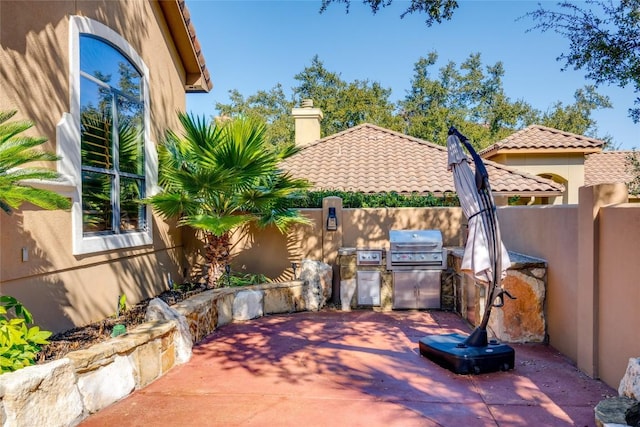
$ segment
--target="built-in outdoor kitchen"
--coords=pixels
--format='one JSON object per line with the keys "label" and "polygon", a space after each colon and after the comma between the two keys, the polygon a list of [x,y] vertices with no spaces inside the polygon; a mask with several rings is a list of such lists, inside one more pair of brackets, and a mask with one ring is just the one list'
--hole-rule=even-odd
{"label": "built-in outdoor kitchen", "polygon": [[[478,326],[485,302],[485,286],[476,282],[460,269],[463,253],[463,247],[447,247],[443,245],[442,231],[436,229],[422,230],[406,230],[390,229],[387,245],[343,247],[338,250],[340,294],[336,298],[343,311],[368,308],[385,311],[415,309],[437,309],[457,311],[474,326]],[[504,306],[495,310],[491,318],[489,327],[498,338],[507,342],[539,342],[545,340],[546,328],[544,313],[546,274],[546,261],[515,253],[510,253],[512,263],[503,282],[503,286],[518,299],[506,302]]]}
{"label": "built-in outdoor kitchen", "polygon": [[389,246],[385,248],[362,247],[350,248],[341,248],[339,252],[340,276],[340,302],[343,309],[347,310],[353,307],[379,307],[383,310],[396,309],[441,309],[441,291],[442,273],[447,267],[447,252],[443,245],[442,233],[438,230],[389,230]]}

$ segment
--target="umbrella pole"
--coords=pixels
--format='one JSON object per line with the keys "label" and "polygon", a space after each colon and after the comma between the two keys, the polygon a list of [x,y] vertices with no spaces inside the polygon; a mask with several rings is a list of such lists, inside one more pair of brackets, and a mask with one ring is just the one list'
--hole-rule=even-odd
{"label": "umbrella pole", "polygon": [[500,242],[496,208],[491,195],[491,190],[486,169],[481,159],[469,142],[467,138],[452,127],[449,132],[456,134],[471,155],[476,167],[476,183],[479,194],[487,210],[482,214],[485,218],[486,235],[488,236],[490,249],[490,258],[492,262],[493,272],[493,276],[489,286],[485,310],[481,323],[469,336],[462,344],[463,345],[474,347],[483,347],[488,345],[487,330],[488,323],[493,305],[493,302],[496,297],[495,292],[499,286],[501,279],[501,248],[498,243]]}
{"label": "umbrella pole", "polygon": [[[515,364],[515,352],[512,347],[487,338],[487,329],[492,307],[501,305],[494,301],[501,301],[502,295],[511,296],[503,289],[499,288],[502,280],[503,248],[498,224],[497,211],[489,184],[488,174],[482,161],[463,135],[452,126],[449,131],[449,135],[456,135],[458,140],[452,139],[447,141],[451,164],[459,164],[467,159],[462,159],[461,147],[454,145],[461,141],[472,156],[476,166],[475,181],[475,190],[469,187],[471,183],[468,169],[463,168],[464,176],[457,176],[454,168],[454,175],[462,181],[459,186],[472,194],[467,194],[474,201],[466,200],[468,206],[462,205],[466,215],[472,218],[477,215],[482,215],[482,228],[476,228],[477,234],[484,234],[484,241],[478,245],[487,247],[483,251],[488,251],[489,263],[482,263],[488,275],[487,303],[480,325],[468,336],[456,333],[449,334],[429,335],[419,340],[420,355],[424,356],[457,374],[475,374],[513,369]],[[474,274],[479,274],[474,268]]]}
{"label": "umbrella pole", "polygon": [[483,347],[488,345],[487,327],[495,297],[495,291],[498,287],[500,278],[500,266],[498,260],[501,255],[498,245],[497,232],[498,234],[495,207],[490,199],[490,195],[486,194],[486,188],[480,191],[481,196],[486,205],[491,207],[486,211],[485,220],[485,224],[489,229],[486,234],[490,239],[490,256],[493,266],[493,276],[489,286],[485,309],[480,325],[474,330],[462,344],[471,347]]}

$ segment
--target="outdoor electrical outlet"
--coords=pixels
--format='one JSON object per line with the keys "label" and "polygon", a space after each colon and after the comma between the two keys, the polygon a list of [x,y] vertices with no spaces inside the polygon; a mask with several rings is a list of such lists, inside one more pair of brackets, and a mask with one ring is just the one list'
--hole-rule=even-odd
{"label": "outdoor electrical outlet", "polygon": [[21,250],[22,262],[27,262],[29,259],[29,254],[28,249],[27,247],[23,247]]}

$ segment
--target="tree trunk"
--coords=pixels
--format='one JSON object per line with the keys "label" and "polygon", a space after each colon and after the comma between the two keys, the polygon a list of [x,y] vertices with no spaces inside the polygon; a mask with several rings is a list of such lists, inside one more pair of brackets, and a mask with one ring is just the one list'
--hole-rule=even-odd
{"label": "tree trunk", "polygon": [[223,286],[223,281],[221,279],[225,273],[225,266],[229,264],[230,241],[230,233],[224,233],[221,237],[207,232],[206,235],[206,260],[209,266],[208,269],[208,273],[207,288],[215,288]]}

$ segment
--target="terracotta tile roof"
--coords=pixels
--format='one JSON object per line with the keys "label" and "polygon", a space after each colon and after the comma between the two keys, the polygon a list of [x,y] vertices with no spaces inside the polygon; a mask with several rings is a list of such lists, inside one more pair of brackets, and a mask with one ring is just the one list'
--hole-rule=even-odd
{"label": "terracotta tile roof", "polygon": [[602,151],[604,141],[551,128],[538,125],[531,125],[490,146],[479,152],[482,157],[488,158],[501,152],[512,152],[516,151],[525,152],[552,152],[565,151],[590,153]]}
{"label": "terracotta tile roof", "polygon": [[186,4],[185,0],[166,0],[158,2],[166,20],[170,32],[183,65],[186,73],[185,90],[188,92],[207,92],[211,90],[213,85],[209,71],[207,67],[200,43],[196,35],[195,27],[191,21],[190,13]]}
{"label": "terracotta tile roof", "polygon": [[185,0],[178,0],[178,2],[182,15],[184,21],[187,28],[187,31],[191,40],[194,52],[196,56],[202,74],[202,78],[204,82],[204,88],[201,89],[208,91],[212,89],[213,85],[208,68],[207,67],[200,43],[197,37],[195,28],[191,21],[190,14],[186,4]]}
{"label": "terracotta tile roof", "polygon": [[606,183],[614,183],[619,182],[628,183],[632,180],[634,176],[628,160],[629,156],[634,155],[640,159],[640,153],[632,151],[603,151],[605,152],[591,154],[587,156],[584,164],[585,170],[585,185],[592,185]]}
{"label": "terracotta tile roof", "polygon": [[[447,169],[447,151],[444,147],[370,124],[363,124],[319,140],[303,148],[299,153],[283,162],[283,168],[296,177],[309,179],[313,184],[315,189],[350,191],[361,191],[367,193],[389,192],[410,193],[415,192],[441,194],[447,192],[455,192],[452,175]],[[552,181],[517,171],[491,161],[485,161],[493,191],[507,195],[518,194],[556,195],[564,191],[564,187]]]}

